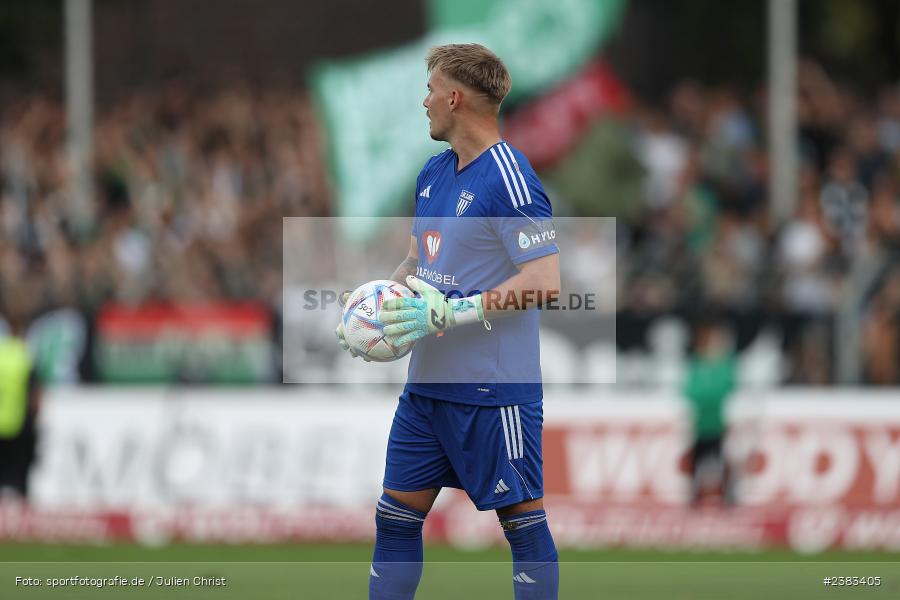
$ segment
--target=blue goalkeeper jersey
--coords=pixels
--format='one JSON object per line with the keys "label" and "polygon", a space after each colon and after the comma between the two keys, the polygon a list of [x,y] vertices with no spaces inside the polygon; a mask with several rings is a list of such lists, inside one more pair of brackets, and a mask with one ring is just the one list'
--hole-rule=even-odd
{"label": "blue goalkeeper jersey", "polygon": [[[458,157],[451,148],[429,159],[417,178],[416,207],[412,233],[418,240],[419,261],[416,275],[451,297],[468,296],[490,290],[518,273],[521,264],[557,252],[550,201],[534,171],[523,154],[502,141],[489,148],[461,170],[457,171]],[[406,391],[441,400],[486,406],[506,406],[533,402],[542,399],[539,338],[540,310],[530,309],[484,323],[469,324],[449,330],[442,335],[420,339],[412,350]],[[521,302],[521,298],[499,298],[500,303]]]}

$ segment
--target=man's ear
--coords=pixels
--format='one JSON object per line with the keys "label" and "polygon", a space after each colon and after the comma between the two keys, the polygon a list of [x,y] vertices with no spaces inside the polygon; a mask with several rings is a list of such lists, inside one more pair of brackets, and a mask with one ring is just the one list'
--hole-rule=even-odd
{"label": "man's ear", "polygon": [[452,111],[458,109],[460,105],[462,97],[461,93],[458,89],[454,89],[450,91],[450,96],[449,109]]}

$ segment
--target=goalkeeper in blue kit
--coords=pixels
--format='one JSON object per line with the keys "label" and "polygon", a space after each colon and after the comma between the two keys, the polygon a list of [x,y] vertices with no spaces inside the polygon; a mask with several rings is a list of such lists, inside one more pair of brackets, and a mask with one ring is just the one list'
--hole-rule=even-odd
{"label": "goalkeeper in blue kit", "polygon": [[[511,88],[511,79],[503,62],[487,48],[474,44],[432,47],[427,57],[428,92],[424,101],[432,139],[449,142],[449,148],[428,160],[417,179],[415,216],[408,256],[390,278],[408,286],[417,297],[384,300],[380,317],[386,335],[398,346],[414,340],[407,381],[399,401],[389,437],[382,497],[377,501],[375,550],[370,570],[370,600],[413,599],[422,573],[422,526],[442,486],[464,489],[478,510],[495,510],[512,551],[514,598],[550,600],[558,598],[559,574],[556,548],[544,513],[541,437],[543,416],[537,308],[560,294],[559,263],[550,202],[525,156],[500,138],[498,122],[500,104]],[[336,332],[343,348],[348,349],[340,324]]]}

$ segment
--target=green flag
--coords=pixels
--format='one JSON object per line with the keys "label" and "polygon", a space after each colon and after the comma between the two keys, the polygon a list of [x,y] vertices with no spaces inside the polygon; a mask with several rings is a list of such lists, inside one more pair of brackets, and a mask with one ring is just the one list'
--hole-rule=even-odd
{"label": "green flag", "polygon": [[533,95],[570,75],[591,56],[619,22],[625,0],[432,0],[430,4],[432,28],[421,41],[358,59],[323,64],[313,73],[312,85],[320,114],[327,128],[329,150],[338,214],[352,216],[379,216],[396,213],[403,204],[413,206],[413,182],[426,157],[445,149],[446,144],[430,140],[423,102],[427,79],[424,58],[430,46],[449,43],[481,43],[496,52],[508,66],[513,80],[512,99]]}

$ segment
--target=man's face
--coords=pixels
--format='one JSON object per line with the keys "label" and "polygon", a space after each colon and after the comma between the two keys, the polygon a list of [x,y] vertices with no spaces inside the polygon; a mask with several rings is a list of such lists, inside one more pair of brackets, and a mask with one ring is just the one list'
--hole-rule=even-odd
{"label": "man's face", "polygon": [[426,113],[430,121],[429,128],[432,139],[439,141],[446,141],[452,121],[452,113],[450,109],[450,104],[452,96],[452,90],[446,77],[441,74],[436,68],[431,74],[428,81],[428,93],[423,102],[423,106],[427,109]]}

